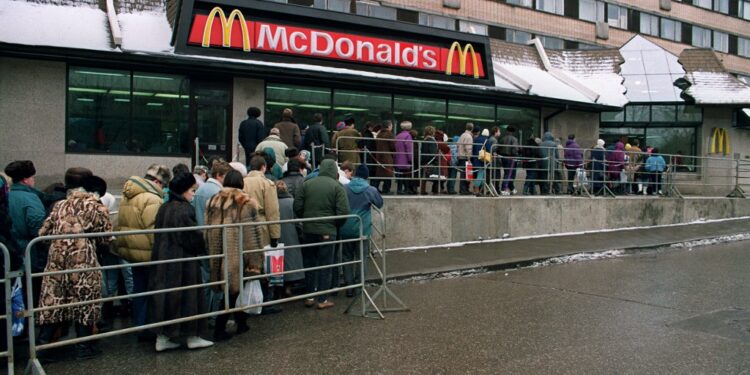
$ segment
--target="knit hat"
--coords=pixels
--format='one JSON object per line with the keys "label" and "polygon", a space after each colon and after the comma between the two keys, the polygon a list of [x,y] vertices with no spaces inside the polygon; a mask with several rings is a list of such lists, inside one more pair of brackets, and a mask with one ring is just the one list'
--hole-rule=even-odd
{"label": "knit hat", "polygon": [[355,173],[355,177],[361,178],[365,180],[369,178],[369,171],[367,167],[363,164],[360,164],[356,169]]}
{"label": "knit hat", "polygon": [[13,181],[14,183],[33,176],[37,173],[36,172],[33,162],[29,160],[21,160],[19,161],[14,161],[7,165],[4,171]]}
{"label": "knit hat", "polygon": [[280,134],[280,130],[277,128],[273,128],[271,129],[269,134],[271,135],[275,135],[279,136]]}
{"label": "knit hat", "polygon": [[192,186],[196,184],[196,180],[192,173],[180,173],[172,179],[169,183],[169,191],[177,195],[180,195],[189,190]]}
{"label": "knit hat", "polygon": [[602,147],[604,147],[605,143],[605,141],[601,139],[598,139],[597,142],[597,146]]}
{"label": "knit hat", "polygon": [[406,130],[410,130],[412,127],[412,122],[408,121],[402,121],[400,124],[401,129]]}
{"label": "knit hat", "polygon": [[336,130],[339,131],[344,129],[346,125],[345,124],[343,121],[339,121],[336,125]]}

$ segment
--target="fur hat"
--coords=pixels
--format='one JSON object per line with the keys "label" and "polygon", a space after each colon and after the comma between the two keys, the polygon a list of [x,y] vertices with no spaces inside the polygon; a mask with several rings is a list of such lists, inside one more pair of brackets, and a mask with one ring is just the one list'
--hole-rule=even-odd
{"label": "fur hat", "polygon": [[284,152],[284,153],[287,158],[294,158],[298,156],[299,154],[299,152],[297,148],[293,147],[289,148],[287,148]]}
{"label": "fur hat", "polygon": [[105,181],[101,178],[97,176],[91,175],[92,176],[87,176],[82,179],[81,183],[81,187],[86,191],[90,193],[96,193],[99,197],[103,197],[106,193],[107,189],[107,185]]}
{"label": "fur hat", "polygon": [[[83,181],[88,177],[93,176],[93,172],[87,168],[79,167],[73,167],[67,169],[64,178],[64,182],[67,189],[72,189],[84,186],[83,185]],[[85,190],[89,191],[88,189]]]}
{"label": "fur hat", "polygon": [[355,173],[355,177],[358,177],[365,180],[369,178],[369,171],[367,167],[363,164],[360,164],[356,169]]}
{"label": "fur hat", "polygon": [[246,177],[247,175],[247,170],[246,166],[242,163],[237,161],[235,161],[228,164],[235,170],[239,172],[242,176],[242,177]]}
{"label": "fur hat", "polygon": [[180,173],[172,179],[169,183],[169,191],[177,195],[180,195],[189,190],[192,186],[196,184],[196,180],[192,173]]}
{"label": "fur hat", "polygon": [[163,186],[167,186],[172,178],[172,174],[169,168],[164,165],[153,164],[146,170],[146,176],[149,176],[161,182]]}
{"label": "fur hat", "polygon": [[14,183],[18,182],[26,178],[32,177],[36,174],[36,170],[32,161],[28,160],[21,160],[17,161],[13,161],[5,167],[5,173],[12,179]]}
{"label": "fur hat", "polygon": [[269,133],[271,135],[275,135],[279,136],[280,134],[280,130],[277,128],[272,128]]}

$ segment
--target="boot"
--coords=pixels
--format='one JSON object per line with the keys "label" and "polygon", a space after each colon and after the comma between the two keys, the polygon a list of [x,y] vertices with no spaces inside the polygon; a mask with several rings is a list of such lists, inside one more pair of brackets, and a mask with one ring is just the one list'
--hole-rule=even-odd
{"label": "boot", "polygon": [[[52,341],[54,335],[57,329],[58,324],[48,324],[39,326],[39,333],[36,342],[37,345],[41,345],[48,344]],[[53,349],[46,349],[37,351],[37,357],[42,364],[46,364],[56,362],[57,360],[54,355]]]}
{"label": "boot", "polygon": [[225,313],[216,317],[214,328],[214,341],[216,342],[223,341],[227,340],[231,338],[230,334],[226,332],[226,326],[228,319],[228,314]]}
{"label": "boot", "polygon": [[250,330],[249,329],[247,322],[248,315],[245,313],[241,311],[234,313],[234,319],[236,323],[236,334],[241,334],[246,332]]}
{"label": "boot", "polygon": [[[76,357],[79,360],[84,360],[93,358],[101,354],[101,350],[95,348],[91,342],[87,341],[88,342],[79,343],[75,345]],[[76,334],[78,338],[90,336],[93,334],[93,327],[80,324],[81,323],[76,323]]]}

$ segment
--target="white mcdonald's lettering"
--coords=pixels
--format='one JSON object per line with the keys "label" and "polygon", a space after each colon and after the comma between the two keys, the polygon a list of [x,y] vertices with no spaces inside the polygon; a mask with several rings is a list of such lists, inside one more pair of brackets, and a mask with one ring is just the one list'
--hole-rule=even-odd
{"label": "white mcdonald's lettering", "polygon": [[[357,49],[356,60],[364,60],[370,62],[374,61],[374,46],[371,42],[363,41],[357,41]],[[367,49],[367,58],[364,59],[363,52],[366,47]]]}
{"label": "white mcdonald's lettering", "polygon": [[[282,46],[281,50],[287,52],[289,49],[288,41],[285,27],[276,27],[275,31],[272,35],[271,25],[267,24],[261,24],[258,39],[257,48],[263,49],[268,48],[272,50],[279,50],[278,47],[279,42],[281,42]],[[266,48],[266,41],[268,41],[269,46]]]}
{"label": "white mcdonald's lettering", "polygon": [[300,38],[303,42],[307,42],[308,38],[304,33],[299,31],[295,31],[290,34],[290,45],[293,52],[299,53],[303,53],[308,50],[308,45],[304,43],[301,47],[297,43]]}
{"label": "white mcdonald's lettering", "polygon": [[[333,39],[331,35],[327,33],[316,31],[311,31],[311,54],[316,55],[326,56],[330,54],[334,48],[334,43]],[[319,40],[322,38],[325,42],[325,49],[320,48]]]}
{"label": "white mcdonald's lettering", "polygon": [[378,62],[384,64],[392,64],[392,49],[390,45],[384,44],[378,44],[377,49],[376,57]]}
{"label": "white mcdonald's lettering", "polygon": [[433,69],[437,67],[437,62],[436,51],[428,49],[424,50],[422,55],[424,60],[423,67],[429,69]]}
{"label": "white mcdonald's lettering", "polygon": [[[336,53],[339,57],[346,58],[351,58],[354,53],[354,44],[352,40],[347,38],[338,38],[335,43],[335,49]],[[346,47],[346,51],[344,51],[344,44]]]}
{"label": "white mcdonald's lettering", "polygon": [[240,23],[242,33],[243,51],[250,51],[249,33],[248,31],[247,24],[243,15],[238,9],[233,10],[228,18],[226,16],[223,10],[217,6],[212,9],[208,15],[204,29],[202,44],[202,47],[210,47],[211,33],[214,19],[218,14],[220,19],[221,25],[223,31],[222,38],[222,47],[231,47],[231,39],[232,29],[235,18],[237,18]]}
{"label": "white mcdonald's lettering", "polygon": [[412,44],[412,47],[407,47],[403,49],[402,54],[402,60],[404,65],[412,67],[417,66],[418,62],[418,46]]}

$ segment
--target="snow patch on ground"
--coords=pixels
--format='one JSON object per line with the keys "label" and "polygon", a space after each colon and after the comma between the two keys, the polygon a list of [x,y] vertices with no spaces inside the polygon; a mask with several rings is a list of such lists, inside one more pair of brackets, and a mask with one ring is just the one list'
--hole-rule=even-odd
{"label": "snow patch on ground", "polygon": [[393,280],[389,280],[388,283],[397,285],[401,284],[418,283],[425,283],[432,280],[447,279],[451,279],[470,276],[478,274],[488,273],[487,269],[483,268],[474,268],[468,269],[434,273],[414,276],[406,278]]}
{"label": "snow patch on ground", "polygon": [[625,250],[607,250],[609,251],[590,253],[581,253],[565,256],[550,258],[543,261],[533,263],[527,268],[535,268],[558,264],[562,264],[594,260],[609,259],[620,257],[625,255]]}
{"label": "snow patch on ground", "polygon": [[670,245],[670,248],[686,248],[691,251],[693,247],[713,245],[726,243],[740,241],[750,240],[750,233],[743,233],[741,234],[729,235],[712,238],[677,243]]}

